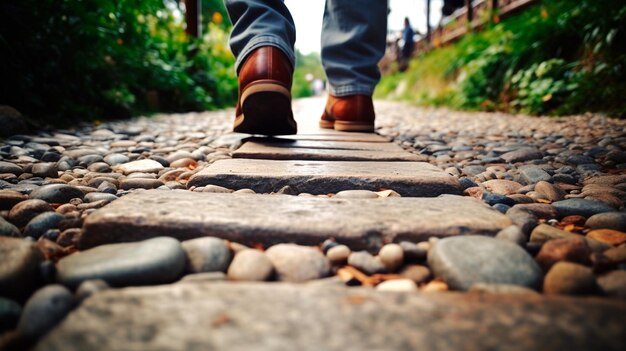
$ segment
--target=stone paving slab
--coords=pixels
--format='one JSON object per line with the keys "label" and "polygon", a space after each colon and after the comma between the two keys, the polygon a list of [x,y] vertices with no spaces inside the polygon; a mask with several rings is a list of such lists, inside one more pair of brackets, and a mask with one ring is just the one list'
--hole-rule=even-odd
{"label": "stone paving slab", "polygon": [[260,193],[275,192],[288,185],[299,193],[305,192],[315,194],[335,193],[343,190],[362,189],[378,191],[382,188],[395,190],[403,196],[430,197],[442,194],[461,194],[458,179],[444,172],[435,166],[425,162],[341,161],[326,162],[322,161],[295,161],[273,160],[231,159],[218,161],[191,177],[187,187],[212,184],[234,189],[249,188]]}
{"label": "stone paving slab", "polygon": [[96,211],[86,218],[83,228],[84,232],[78,244],[83,249],[107,243],[137,241],[159,236],[170,236],[182,240],[205,236],[213,236],[249,245],[260,243],[266,247],[279,243],[292,242],[304,245],[316,245],[331,237],[355,250],[377,251],[385,242],[406,240],[421,241],[433,236],[442,237],[465,234],[477,234],[492,235],[511,224],[509,218],[473,198],[456,196],[446,196],[435,198],[334,199],[276,195],[197,193],[186,191],[149,190],[128,195]]}
{"label": "stone paving slab", "polygon": [[532,295],[491,295],[448,293],[385,293],[366,288],[350,288],[320,283],[301,285],[282,283],[266,283],[191,282],[157,287],[119,289],[98,293],[87,300],[36,346],[36,351],[108,350],[329,350],[560,350],[623,350],[623,337],[626,333],[623,317],[626,313],[626,303],[614,300],[588,298],[544,297]]}
{"label": "stone paving slab", "polygon": [[428,157],[411,153],[404,150],[395,143],[379,143],[336,141],[321,141],[276,139],[265,139],[257,138],[247,142],[232,154],[234,158],[245,158],[279,160],[321,160],[332,161],[336,160],[343,161],[426,161]]}
{"label": "stone paving slab", "polygon": [[296,140],[314,140],[337,141],[369,142],[388,143],[389,139],[380,135],[372,133],[344,133],[346,132],[325,133],[318,131],[310,131],[306,132],[300,132],[296,135],[285,136],[282,138],[286,138]]}

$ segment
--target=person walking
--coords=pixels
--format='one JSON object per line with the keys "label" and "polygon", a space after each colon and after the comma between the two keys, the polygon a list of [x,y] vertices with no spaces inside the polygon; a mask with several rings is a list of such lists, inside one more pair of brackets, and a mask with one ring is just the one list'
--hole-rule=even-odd
{"label": "person walking", "polygon": [[414,48],[414,39],[415,33],[411,26],[409,18],[405,16],[404,22],[404,26],[402,34],[403,43],[401,51],[400,64],[400,70],[404,71],[408,68],[408,64],[409,60],[412,55]]}
{"label": "person walking", "polygon": [[[295,60],[294,46],[296,38],[295,26],[292,16],[282,0],[225,0],[226,7],[233,26],[230,38],[230,46],[236,58],[235,66],[238,78],[239,92],[234,125],[234,132],[269,135],[285,135],[298,133],[291,106],[291,89]],[[351,132],[373,132],[375,119],[372,95],[381,75],[377,65],[385,50],[387,27],[387,0],[326,0],[321,37],[321,51],[322,63],[329,82],[329,95],[319,123],[319,127]]]}

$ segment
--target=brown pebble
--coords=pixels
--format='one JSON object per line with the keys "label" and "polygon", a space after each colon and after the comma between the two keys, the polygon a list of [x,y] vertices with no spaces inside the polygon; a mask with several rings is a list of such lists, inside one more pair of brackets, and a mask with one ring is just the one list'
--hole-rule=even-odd
{"label": "brown pebble", "polygon": [[626,243],[626,233],[615,230],[609,229],[598,229],[590,231],[586,234],[587,238],[594,239],[605,243],[617,246]]}
{"label": "brown pebble", "polygon": [[543,269],[545,273],[556,263],[562,261],[566,261],[586,264],[590,264],[590,256],[592,252],[584,238],[581,236],[575,236],[561,239],[551,240],[545,243],[536,257],[536,261]]}
{"label": "brown pebble", "polygon": [[56,243],[64,247],[70,246],[72,245],[76,246],[76,244],[82,233],[82,230],[79,228],[70,228],[65,230],[59,235],[59,236],[56,241]]}
{"label": "brown pebble", "polygon": [[15,205],[9,212],[8,216],[8,220],[14,224],[19,227],[26,225],[30,220],[36,216],[41,213],[55,210],[45,201],[38,199],[30,199],[21,202]]}

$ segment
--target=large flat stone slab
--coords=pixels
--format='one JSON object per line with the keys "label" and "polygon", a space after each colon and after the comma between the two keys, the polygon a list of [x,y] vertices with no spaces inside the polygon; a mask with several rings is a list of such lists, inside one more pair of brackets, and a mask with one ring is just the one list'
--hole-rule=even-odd
{"label": "large flat stone slab", "polygon": [[626,333],[623,317],[626,313],[626,303],[614,300],[585,298],[547,297],[528,295],[491,295],[448,293],[387,293],[365,288],[350,288],[326,284],[250,283],[181,283],[167,286],[110,290],[99,293],[89,298],[36,346],[36,351],[108,350],[316,350],[345,351],[362,350],[623,350],[623,337]]}
{"label": "large flat stone slab", "polygon": [[182,240],[205,236],[213,236],[250,245],[260,243],[266,247],[279,243],[291,242],[304,245],[316,245],[332,237],[356,250],[367,249],[376,252],[385,242],[406,240],[421,241],[433,236],[444,237],[465,234],[495,235],[499,230],[512,224],[508,218],[473,198],[456,196],[433,198],[330,199],[275,195],[198,193],[181,190],[177,191],[149,190],[128,195],[96,211],[86,218],[79,244],[81,249],[108,243],[142,240],[158,236],[170,236]]}
{"label": "large flat stone slab", "polygon": [[273,138],[275,139],[256,139],[247,142],[232,154],[234,158],[245,158],[279,160],[296,160],[359,161],[426,161],[427,157],[407,152],[395,143],[372,143],[364,142],[330,141],[294,140]]}
{"label": "large flat stone slab", "polygon": [[243,159],[231,159],[217,161],[192,177],[187,186],[201,186],[212,184],[234,189],[249,188],[257,192],[266,193],[277,191],[288,185],[298,192],[317,194],[335,193],[343,190],[360,189],[373,190],[392,189],[404,196],[427,197],[437,196],[441,194],[460,194],[461,190],[457,179],[429,163],[417,162],[332,161],[286,161]]}

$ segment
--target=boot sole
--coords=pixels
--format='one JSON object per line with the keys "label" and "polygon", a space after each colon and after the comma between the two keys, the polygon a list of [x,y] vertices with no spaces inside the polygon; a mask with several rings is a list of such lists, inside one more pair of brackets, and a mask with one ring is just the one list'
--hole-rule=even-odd
{"label": "boot sole", "polygon": [[244,90],[241,97],[241,104],[242,114],[236,117],[234,127],[235,132],[251,134],[272,135],[289,135],[297,133],[297,127],[291,107],[291,96],[289,90],[280,84],[268,82],[252,85]]}
{"label": "boot sole", "polygon": [[334,121],[320,120],[319,123],[319,127],[325,129],[334,129]]}
{"label": "boot sole", "polygon": [[358,123],[343,122],[336,119],[334,123],[334,128],[336,131],[349,132],[374,132],[375,128],[373,123]]}

